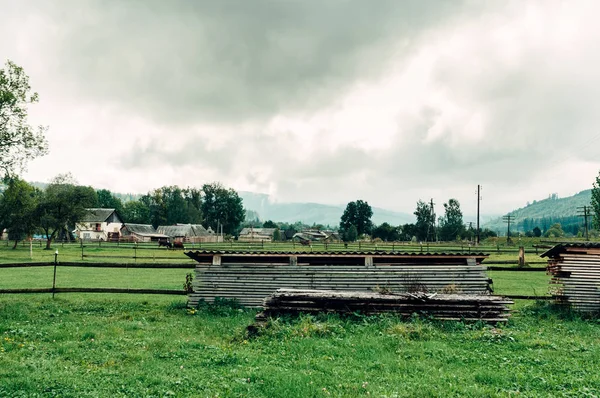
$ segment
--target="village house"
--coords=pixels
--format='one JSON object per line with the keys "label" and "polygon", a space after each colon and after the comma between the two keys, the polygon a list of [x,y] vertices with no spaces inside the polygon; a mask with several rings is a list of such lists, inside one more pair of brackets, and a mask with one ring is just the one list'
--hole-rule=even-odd
{"label": "village house", "polygon": [[95,208],[89,208],[87,214],[81,221],[77,223],[74,231],[77,238],[84,240],[118,241],[120,237],[120,231],[123,223],[121,218],[115,209]]}
{"label": "village house", "polygon": [[128,241],[135,242],[155,242],[163,240],[165,241],[169,240],[169,236],[164,234],[158,233],[156,229],[151,225],[144,224],[140,224],[124,223],[121,229],[121,235],[123,239]]}
{"label": "village house", "polygon": [[273,239],[273,235],[276,229],[277,228],[254,228],[243,228],[240,232],[238,237],[238,241],[243,242],[271,242]]}
{"label": "village house", "polygon": [[217,242],[222,241],[220,236],[217,236],[210,227],[208,230],[199,224],[183,224],[179,223],[174,225],[160,226],[157,228],[157,232],[169,236],[171,242],[190,242],[194,243]]}

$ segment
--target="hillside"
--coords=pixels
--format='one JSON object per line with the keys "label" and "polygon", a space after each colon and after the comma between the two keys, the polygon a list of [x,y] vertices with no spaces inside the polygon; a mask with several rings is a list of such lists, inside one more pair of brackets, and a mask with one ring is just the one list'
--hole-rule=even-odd
{"label": "hillside", "polygon": [[[306,224],[311,224],[315,223],[320,224],[334,226],[338,225],[345,206],[326,205],[315,203],[280,203],[271,201],[268,195],[242,191],[238,193],[243,200],[244,208],[257,212],[261,221],[271,220],[279,222],[287,222],[292,223],[300,221]],[[410,214],[394,212],[389,210],[373,207],[373,215],[372,220],[376,225],[387,222],[393,225],[398,225],[414,222],[414,216]]]}
{"label": "hillside", "polygon": [[[590,206],[591,200],[591,190],[584,190],[572,196],[563,198],[558,198],[553,195],[546,199],[535,201],[522,208],[513,211],[508,213],[514,217],[516,230],[523,232],[530,230],[536,226],[544,230],[551,226],[554,223],[559,222],[564,228],[570,226],[574,232],[578,226],[583,225],[583,217],[579,217],[578,214],[583,206]],[[502,216],[489,222],[483,224],[483,228],[488,228],[505,234],[506,229],[506,225],[502,220]]]}

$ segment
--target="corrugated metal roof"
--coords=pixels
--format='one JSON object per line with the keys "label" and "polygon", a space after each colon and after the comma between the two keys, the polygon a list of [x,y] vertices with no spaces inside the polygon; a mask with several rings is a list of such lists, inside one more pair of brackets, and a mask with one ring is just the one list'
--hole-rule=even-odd
{"label": "corrugated metal roof", "polygon": [[421,253],[407,252],[377,251],[346,251],[342,252],[322,251],[249,251],[227,250],[197,250],[184,253],[189,256],[194,255],[213,255],[217,254],[224,255],[255,255],[259,256],[270,255],[279,255],[286,256],[290,255],[315,256],[366,256],[375,255],[393,257],[405,256],[424,257],[440,256],[459,257],[469,257],[486,258],[489,254],[479,253]]}
{"label": "corrugated metal roof", "polygon": [[540,257],[553,257],[566,251],[570,248],[591,249],[600,249],[600,242],[575,242],[571,243],[562,243],[556,245],[552,248],[543,253]]}
{"label": "corrugated metal roof", "polygon": [[87,213],[80,222],[105,222],[111,215],[111,214],[115,212],[115,209],[99,208],[89,208]]}
{"label": "corrugated metal roof", "polygon": [[202,225],[198,224],[183,224],[179,223],[175,225],[158,226],[157,232],[168,235],[172,237],[183,237],[206,236],[211,235],[211,232],[207,231]]}
{"label": "corrugated metal roof", "polygon": [[152,237],[166,238],[170,237],[168,236],[157,232],[152,225],[141,224],[137,224],[125,223],[121,229],[127,229],[128,232],[136,234],[136,235]]}

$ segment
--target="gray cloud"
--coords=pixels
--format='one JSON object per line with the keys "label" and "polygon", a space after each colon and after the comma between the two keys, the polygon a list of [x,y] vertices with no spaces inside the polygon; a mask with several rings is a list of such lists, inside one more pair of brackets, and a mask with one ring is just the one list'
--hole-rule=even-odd
{"label": "gray cloud", "polygon": [[179,123],[194,121],[228,122],[267,117],[285,111],[309,112],[329,103],[359,80],[377,76],[391,58],[410,51],[415,36],[465,11],[460,2],[435,2],[382,0],[375,3],[356,0],[278,2],[265,0],[251,1],[113,1],[72,1],[68,10],[62,1],[50,13],[56,25],[59,46],[56,55],[61,61],[55,71],[78,95],[113,102],[160,122]]}

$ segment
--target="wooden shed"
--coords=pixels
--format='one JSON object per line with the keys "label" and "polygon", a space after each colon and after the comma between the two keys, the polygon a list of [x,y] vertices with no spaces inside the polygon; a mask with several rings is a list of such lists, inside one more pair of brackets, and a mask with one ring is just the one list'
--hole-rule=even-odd
{"label": "wooden shed", "polygon": [[573,308],[585,312],[600,312],[600,243],[587,243],[580,243],[558,244],[540,256],[548,258],[548,264],[547,269],[552,278],[550,283],[555,286],[553,294],[557,302],[569,305]]}
{"label": "wooden shed", "polygon": [[191,251],[184,254],[197,261],[192,292],[189,296],[189,306],[196,306],[200,300],[211,302],[216,298],[236,299],[243,305],[250,307],[260,307],[264,299],[280,288],[311,289],[350,291],[391,292],[421,291],[472,294],[487,294],[491,291],[485,267],[481,263],[486,254],[426,254],[378,252],[251,252],[229,251]]}

